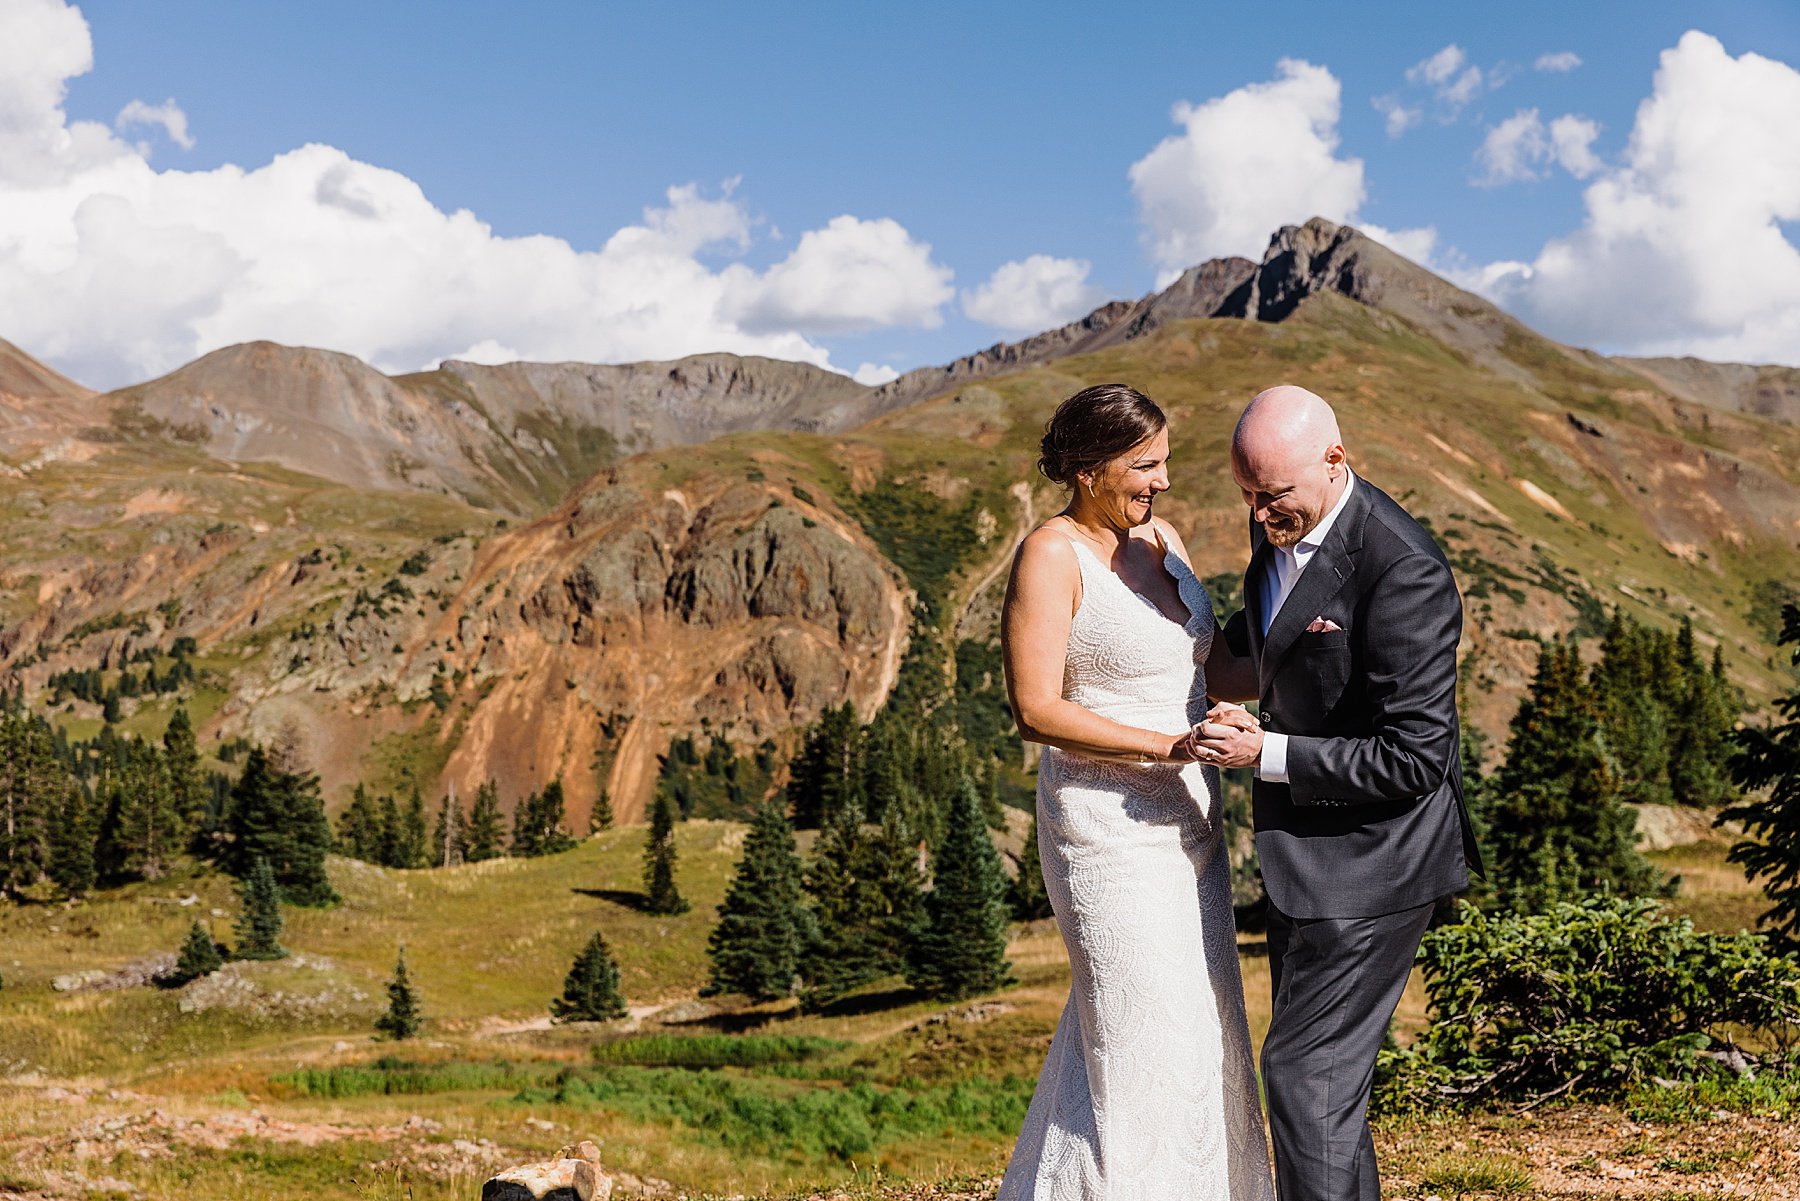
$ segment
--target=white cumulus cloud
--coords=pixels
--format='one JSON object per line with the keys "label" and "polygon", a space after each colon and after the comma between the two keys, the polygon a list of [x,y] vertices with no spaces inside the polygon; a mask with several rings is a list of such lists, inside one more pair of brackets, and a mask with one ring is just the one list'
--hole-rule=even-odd
{"label": "white cumulus cloud", "polygon": [[1539,72],[1560,73],[1568,73],[1580,67],[1584,61],[1574,51],[1560,51],[1542,54],[1535,61],[1534,66]]}
{"label": "white cumulus cloud", "polygon": [[962,309],[969,318],[1011,332],[1036,332],[1059,326],[1088,313],[1106,298],[1101,291],[1087,282],[1091,265],[1088,261],[1037,254],[999,266],[986,282],[962,295]]}
{"label": "white cumulus cloud", "polygon": [[[715,268],[707,259],[756,245],[755,223],[727,186],[721,196],[679,186],[595,249],[581,249],[550,236],[500,237],[471,211],[442,211],[407,177],[317,143],[286,151],[264,165],[190,172],[153,169],[141,150],[102,123],[70,120],[62,107],[68,80],[92,68],[92,40],[81,13],[60,0],[5,0],[0,5],[0,333],[92,386],[112,386],[164,372],[207,350],[258,337],[348,351],[386,370],[410,370],[453,356],[620,361],[724,350],[831,365],[817,333],[894,323],[930,326],[953,296],[949,273],[895,221],[842,217],[801,237],[788,258],[759,273],[739,261]],[[125,108],[120,128],[152,121],[180,144],[186,117],[171,104]]]}
{"label": "white cumulus cloud", "polygon": [[890,219],[863,220],[848,215],[833,218],[824,229],[805,232],[790,256],[757,279],[735,274],[732,311],[746,330],[761,332],[789,328],[812,332],[852,332],[897,324],[935,329],[942,322],[939,308],[953,297],[952,270],[932,262],[930,245],[915,240],[901,225]]}
{"label": "white cumulus cloud", "polygon": [[1548,242],[1530,264],[1495,264],[1486,272],[1485,291],[1528,321],[1559,338],[1612,351],[1647,354],[1691,354],[1714,359],[1800,363],[1800,252],[1782,225],[1800,218],[1800,70],[1751,52],[1732,57],[1715,37],[1691,30],[1661,56],[1651,95],[1640,106],[1622,162],[1600,172],[1584,193],[1585,218],[1577,230]]}
{"label": "white cumulus cloud", "polygon": [[195,142],[189,131],[187,115],[172,98],[160,105],[152,106],[139,99],[135,99],[126,104],[115,119],[115,128],[122,132],[135,126],[152,126],[161,128],[169,139],[184,149],[193,149]]}
{"label": "white cumulus cloud", "polygon": [[1438,99],[1454,112],[1467,105],[1481,90],[1485,77],[1481,68],[1467,63],[1466,53],[1457,45],[1451,44],[1405,71],[1408,83],[1429,86]]}
{"label": "white cumulus cloud", "polygon": [[1423,116],[1422,109],[1416,106],[1409,106],[1401,102],[1397,96],[1390,94],[1373,98],[1372,105],[1383,116],[1387,135],[1391,138],[1398,138],[1408,129],[1419,123]]}
{"label": "white cumulus cloud", "polygon": [[1362,160],[1337,158],[1341,87],[1327,68],[1288,58],[1278,64],[1276,80],[1252,84],[1200,104],[1179,103],[1171,115],[1182,131],[1165,139],[1128,170],[1148,252],[1166,280],[1188,266],[1222,255],[1259,255],[1274,227],[1316,216],[1348,221],[1365,197]]}
{"label": "white cumulus cloud", "polygon": [[855,380],[867,386],[878,386],[896,379],[900,373],[890,365],[863,362],[852,375]]}
{"label": "white cumulus cloud", "polygon": [[1604,165],[1591,148],[1601,129],[1594,120],[1572,114],[1561,115],[1546,125],[1537,108],[1522,109],[1489,130],[1475,156],[1483,172],[1474,182],[1485,187],[1542,178],[1541,167],[1553,162],[1577,178],[1587,178],[1599,172]]}

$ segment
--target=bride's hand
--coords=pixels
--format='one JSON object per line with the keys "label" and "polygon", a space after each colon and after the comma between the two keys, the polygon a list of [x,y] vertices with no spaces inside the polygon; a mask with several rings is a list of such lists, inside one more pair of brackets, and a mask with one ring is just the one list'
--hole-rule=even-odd
{"label": "bride's hand", "polygon": [[1261,727],[1257,717],[1240,704],[1226,701],[1217,702],[1204,717],[1204,723],[1229,726],[1246,731],[1258,731]]}

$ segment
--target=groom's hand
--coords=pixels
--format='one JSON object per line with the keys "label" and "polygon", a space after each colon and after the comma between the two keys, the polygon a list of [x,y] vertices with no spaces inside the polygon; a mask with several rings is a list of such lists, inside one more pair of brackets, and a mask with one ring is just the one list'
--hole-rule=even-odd
{"label": "groom's hand", "polygon": [[1228,703],[1222,703],[1215,706],[1193,731],[1193,740],[1198,761],[1223,768],[1236,768],[1254,766],[1260,762],[1263,734],[1254,716],[1240,706]]}

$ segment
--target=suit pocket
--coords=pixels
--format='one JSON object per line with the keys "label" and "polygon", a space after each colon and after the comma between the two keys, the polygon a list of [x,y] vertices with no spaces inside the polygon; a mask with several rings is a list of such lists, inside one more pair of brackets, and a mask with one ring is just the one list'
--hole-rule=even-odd
{"label": "suit pocket", "polygon": [[1314,690],[1319,714],[1328,713],[1337,706],[1349,682],[1352,666],[1352,655],[1347,632],[1340,630],[1302,636],[1300,647],[1300,664]]}

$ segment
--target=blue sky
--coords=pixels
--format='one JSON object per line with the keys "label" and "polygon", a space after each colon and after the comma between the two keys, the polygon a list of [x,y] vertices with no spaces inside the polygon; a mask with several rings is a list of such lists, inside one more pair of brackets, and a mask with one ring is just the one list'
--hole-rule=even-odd
{"label": "blue sky", "polygon": [[[1615,351],[1680,351],[1800,363],[1800,316],[1739,334],[1743,314],[1703,304],[1613,326],[1586,315],[1594,300],[1502,266],[1533,264],[1554,239],[1586,236],[1586,191],[1623,170],[1638,108],[1655,93],[1659,61],[1692,29],[1718,40],[1724,56],[1692,52],[1691,89],[1712,89],[1729,129],[1746,92],[1779,115],[1792,100],[1783,64],[1800,64],[1800,9],[1791,4],[1149,4],[1113,11],[1091,5],[439,3],[432,5],[91,0],[78,10],[91,34],[91,70],[67,74],[61,112],[70,129],[90,121],[148,157],[140,179],[86,161],[57,168],[69,198],[121,194],[137,211],[107,217],[111,241],[151,247],[194,206],[192,238],[132,262],[154,280],[199,262],[184,316],[63,337],[23,297],[89,252],[51,253],[52,227],[33,244],[43,278],[15,277],[16,308],[8,308],[5,246],[0,244],[0,333],[98,385],[118,384],[245,335],[338,343],[393,370],[491,343],[475,357],[657,357],[691,348],[675,330],[755,350],[881,372],[940,361],[1029,329],[1016,323],[1151,289],[1185,246],[1250,254],[1306,195],[1354,195],[1342,212],[1559,336]],[[308,144],[411,181],[439,214],[468,210],[500,240],[549,235],[586,254],[671,203],[667,190],[689,184],[714,233],[681,245],[724,299],[689,321],[677,305],[657,330],[584,342],[576,323],[484,330],[474,309],[358,341],[359,327],[270,299],[284,289],[342,295],[350,280],[264,265],[263,242],[282,237],[282,203],[253,231],[203,213],[257,200],[206,201],[175,178],[249,174]],[[1293,160],[1314,152],[1319,173],[1249,200],[1261,233],[1168,228],[1193,219],[1133,186],[1132,167],[1183,130],[1171,113],[1246,89],[1246,113],[1283,77],[1282,59],[1305,62],[1312,116],[1334,82],[1338,109]],[[1746,212],[1667,215],[1679,228],[1736,222],[1658,273],[1672,286],[1721,257],[1719,291],[1745,291],[1730,271],[1756,271],[1771,230],[1793,251],[1798,184],[1775,180]],[[1157,187],[1179,209],[1185,169],[1222,195],[1257,191],[1227,178],[1233,158],[1200,130]],[[1642,290],[1615,227],[1592,229],[1582,278],[1611,263],[1619,305],[1639,305]],[[848,216],[836,253],[768,277],[809,232]],[[1021,287],[968,315],[969,298],[999,267],[1043,256]],[[866,294],[854,262],[895,260],[860,318],[836,321],[820,306]],[[1800,309],[1800,280],[1781,274],[1748,285],[1769,306]],[[150,286],[108,298],[84,282],[82,311],[158,303]],[[1499,173],[1481,150],[1502,124],[1529,111]],[[193,145],[179,145],[163,101],[173,100]],[[163,124],[122,119],[132,101],[161,113]],[[1569,70],[1538,69],[1539,59],[1562,52],[1580,60]],[[1628,184],[1681,193],[1681,182],[1645,184],[1642,162]],[[60,0],[0,0],[8,7],[61,8]],[[619,311],[616,297],[592,308],[597,326]],[[334,236],[297,218],[293,238]],[[1752,139],[1737,152],[1744,163],[1769,157]],[[1394,137],[1387,112],[1416,113]],[[391,304],[407,304],[405,288],[382,288]],[[485,267],[455,277],[480,289]],[[1696,106],[1670,83],[1670,106]]]}

